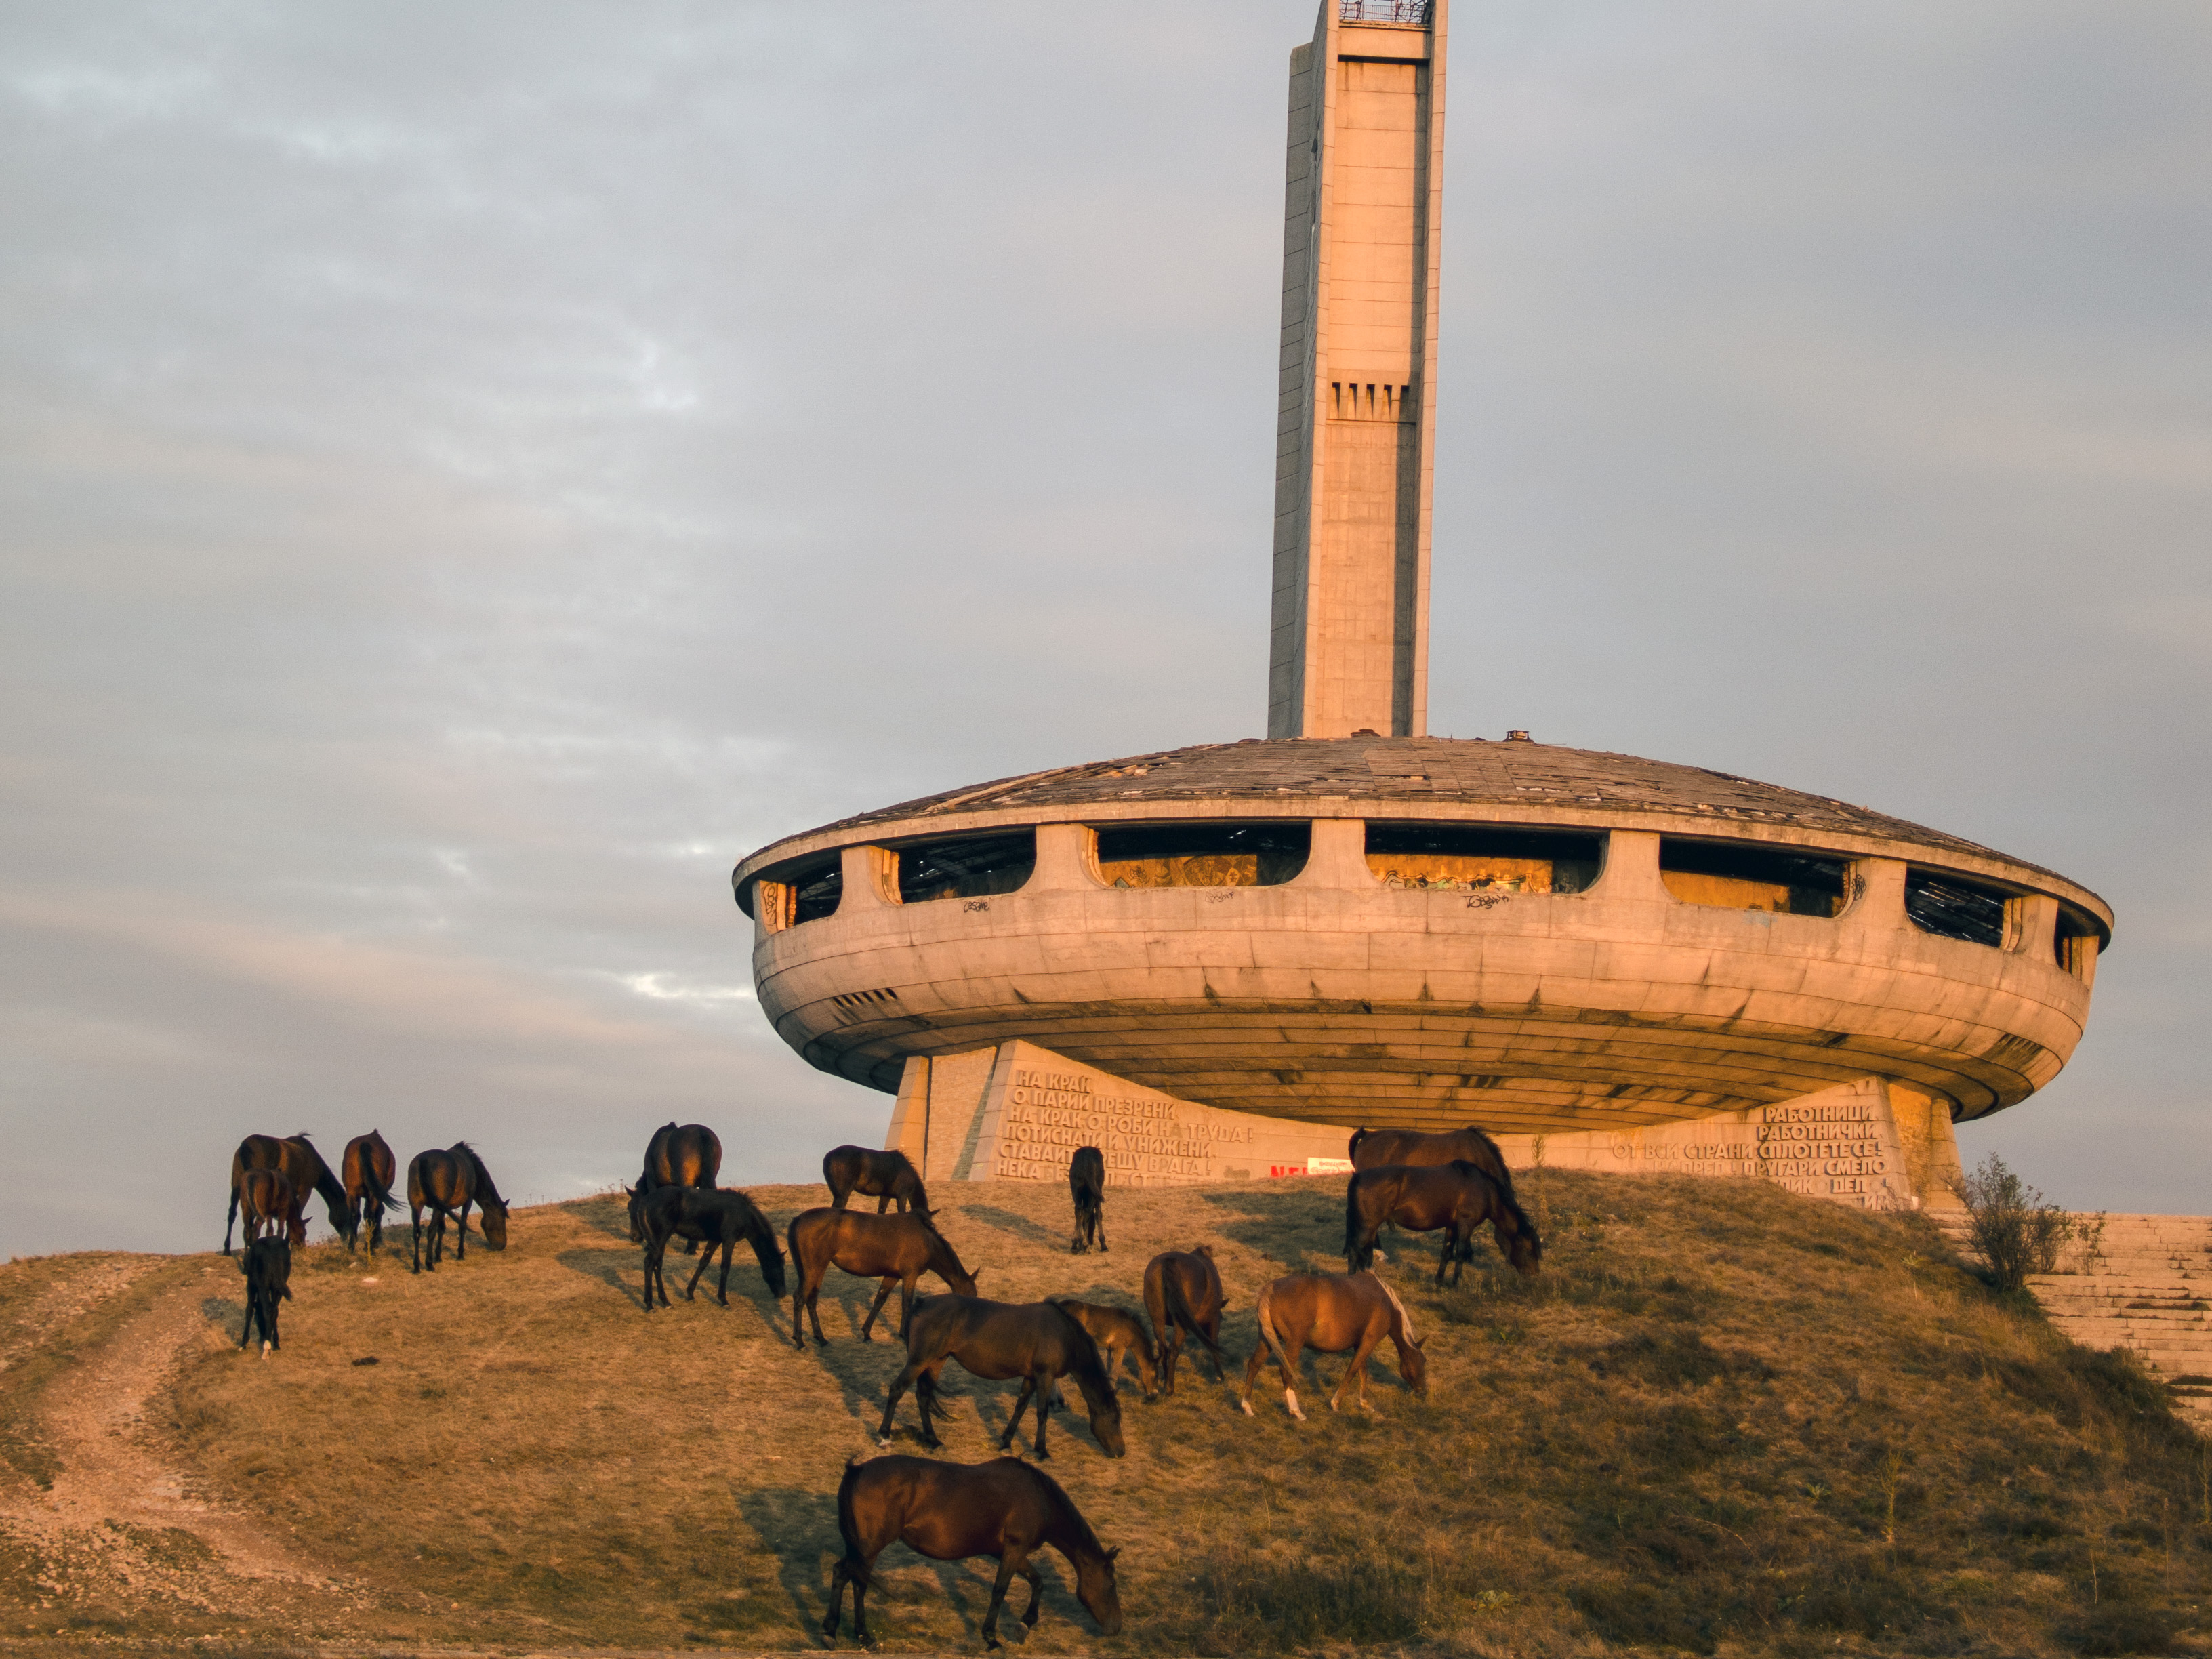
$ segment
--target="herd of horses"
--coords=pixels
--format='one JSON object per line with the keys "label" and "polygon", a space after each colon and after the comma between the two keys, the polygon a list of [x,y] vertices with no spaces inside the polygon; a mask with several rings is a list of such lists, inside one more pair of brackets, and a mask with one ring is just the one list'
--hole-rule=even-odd
{"label": "herd of horses", "polygon": [[[1018,1304],[980,1297],[978,1278],[940,1232],[921,1175],[902,1153],[841,1146],[823,1159],[831,1202],[793,1217],[781,1237],[747,1194],[719,1186],[721,1143],[707,1126],[667,1123],[652,1135],[636,1184],[623,1188],[631,1241],[644,1247],[644,1311],[670,1305],[664,1261],[672,1243],[698,1256],[684,1295],[688,1301],[719,1253],[717,1300],[725,1305],[735,1245],[748,1245],[773,1298],[790,1297],[793,1346],[826,1345],[817,1301],[830,1267],[878,1284],[859,1334],[866,1342],[896,1288],[905,1362],[890,1386],[877,1437],[889,1447],[901,1401],[912,1391],[922,1446],[940,1449],[939,1378],[952,1362],[976,1378],[1021,1383],[999,1449],[1011,1453],[1026,1412],[1035,1409],[1034,1459],[1048,1461],[1047,1421],[1065,1380],[1082,1396],[1095,1443],[1109,1458],[1127,1451],[1116,1376],[1127,1361],[1147,1402],[1175,1393],[1177,1363],[1187,1337],[1208,1355],[1216,1383],[1229,1379],[1220,1328],[1228,1300],[1210,1247],[1156,1255],[1143,1274],[1144,1312],[1056,1295]],[[1538,1271],[1543,1249],[1495,1142],[1474,1126],[1445,1134],[1359,1130],[1351,1138],[1341,1273],[1293,1273],[1263,1286],[1237,1403],[1249,1417],[1256,1381],[1273,1360],[1291,1417],[1304,1422],[1296,1385],[1304,1350],[1352,1356],[1328,1403],[1364,1408],[1369,1359],[1387,1340],[1408,1389],[1426,1395],[1424,1345],[1399,1295],[1372,1271],[1382,1227],[1443,1234],[1435,1283],[1456,1285],[1486,1226],[1503,1258],[1523,1275]],[[1039,1468],[1010,1456],[968,1466],[890,1455],[848,1463],[836,1498],[844,1553],[836,1566],[824,1634],[835,1638],[849,1583],[855,1638],[871,1646],[865,1607],[875,1559],[894,1541],[941,1561],[992,1555],[1000,1563],[983,1629],[988,1648],[998,1649],[997,1622],[1014,1577],[1031,1586],[1024,1626],[1038,1620],[1040,1581],[1030,1557],[1040,1547],[1058,1549],[1076,1573],[1078,1597],[1108,1635],[1121,1627],[1114,1560],[1063,1488]],[[248,1136],[233,1160],[230,1220],[246,1217],[247,1340],[258,1322],[266,1353],[276,1346],[276,1304],[289,1297],[289,1245],[303,1242],[306,1199],[319,1194],[348,1249],[379,1248],[383,1214],[398,1207],[392,1151],[374,1132],[350,1141],[335,1175],[306,1137]],[[417,1155],[407,1170],[413,1271],[436,1271],[448,1217],[457,1221],[456,1259],[464,1255],[472,1206],[489,1249],[505,1248],[507,1211],[478,1154],[466,1142]],[[1104,1250],[1105,1164],[1097,1148],[1082,1147],[1070,1161],[1073,1255]],[[919,1296],[922,1276],[935,1276],[949,1293]],[[851,1204],[854,1197],[877,1199],[873,1214]]]}

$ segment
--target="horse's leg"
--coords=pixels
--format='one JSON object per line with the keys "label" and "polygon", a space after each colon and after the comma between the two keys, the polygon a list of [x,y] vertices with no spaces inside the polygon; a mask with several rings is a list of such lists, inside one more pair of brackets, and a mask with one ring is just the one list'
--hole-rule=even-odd
{"label": "horse's leg", "polygon": [[721,1249],[721,1261],[718,1285],[717,1298],[719,1304],[726,1308],[729,1305],[726,1292],[728,1273],[731,1269],[732,1254],[735,1239],[725,1239]]}
{"label": "horse's leg", "polygon": [[1046,1441],[1046,1431],[1049,1411],[1049,1403],[1054,1391],[1054,1379],[1048,1367],[1041,1364],[1032,1377],[1036,1394],[1036,1433],[1034,1454],[1039,1461],[1048,1461],[1049,1456]]}
{"label": "horse's leg", "polygon": [[464,1199],[459,1209],[457,1218],[457,1234],[456,1261],[465,1260],[469,1213],[473,1200],[472,1197]]}
{"label": "horse's leg", "polygon": [[1217,1383],[1225,1382],[1225,1372],[1223,1363],[1223,1353],[1219,1345],[1219,1314],[1213,1316],[1212,1329],[1206,1333],[1208,1356],[1215,1374],[1214,1380]]}
{"label": "horse's leg", "polygon": [[412,1231],[410,1240],[410,1272],[419,1273],[421,1270],[421,1208],[411,1205]]}
{"label": "horse's leg", "polygon": [[[872,1326],[898,1280],[896,1275],[887,1275],[881,1279],[877,1294],[861,1328],[860,1337],[863,1341],[871,1341]],[[902,1319],[900,1337],[904,1338],[904,1322]]]}
{"label": "horse's leg", "polygon": [[1295,1344],[1284,1340],[1279,1357],[1279,1365],[1285,1389],[1286,1408],[1294,1419],[1304,1422],[1304,1415],[1297,1402],[1295,1383],[1301,1364],[1304,1340],[1303,1334]]}
{"label": "horse's leg", "polygon": [[714,1249],[710,1242],[708,1248],[700,1252],[694,1273],[687,1284],[686,1293],[687,1301],[694,1301],[696,1284],[713,1259]]}
{"label": "horse's leg", "polygon": [[866,1593],[872,1582],[872,1559],[863,1562],[861,1571],[852,1575],[854,1586],[854,1620],[855,1638],[862,1647],[872,1649],[875,1645],[866,1629],[865,1605]]}
{"label": "horse's leg", "polygon": [[228,1257],[232,1252],[232,1231],[238,1213],[240,1196],[238,1184],[234,1182],[231,1189],[226,1222],[226,1228],[222,1253]]}
{"label": "horse's leg", "polygon": [[1010,1546],[1001,1556],[983,1626],[987,1651],[999,1650],[1001,1646],[997,1635],[997,1623],[1012,1578],[1017,1570],[1014,1548]]}
{"label": "horse's leg", "polygon": [[1020,1620],[1027,1627],[1034,1629],[1038,1621],[1041,1611],[1042,1587],[1041,1576],[1029,1559],[1025,1550],[1022,1554],[1022,1561],[1017,1570],[1028,1583],[1030,1592],[1030,1602]]}
{"label": "horse's leg", "polygon": [[1110,1253],[1103,1227],[1103,1201],[1095,1211],[1094,1220],[1098,1250],[1102,1254]]}
{"label": "horse's leg", "polygon": [[884,1213],[890,1200],[890,1194],[888,1193],[878,1196],[876,1213],[880,1216]]}
{"label": "horse's leg", "polygon": [[1363,1411],[1367,1409],[1364,1387],[1369,1360],[1382,1339],[1382,1332],[1370,1328],[1360,1340],[1355,1349],[1350,1364],[1330,1395],[1330,1409],[1334,1412],[1340,1409],[1342,1396],[1346,1388],[1357,1382],[1357,1403]]}
{"label": "horse's leg", "polygon": [[[818,1315],[818,1293],[830,1263],[825,1261],[807,1264],[802,1277],[803,1299],[817,1344],[826,1344],[827,1339],[823,1332]],[[805,1345],[798,1316],[798,1298],[794,1300],[794,1330],[795,1346],[803,1348]]]}
{"label": "horse's leg", "polygon": [[[878,1437],[880,1444],[890,1444],[896,1407],[906,1390],[915,1383],[921,1367],[910,1360],[893,1382],[889,1391]],[[932,1433],[928,1413],[925,1408],[921,1412],[925,1443],[929,1443]]]}
{"label": "horse's leg", "polygon": [[1268,1352],[1267,1345],[1263,1336],[1256,1344],[1249,1359],[1240,1395],[1240,1407],[1246,1416],[1253,1415],[1251,1399],[1256,1379],[1263,1366]]}
{"label": "horse's leg", "polygon": [[644,1310],[649,1314],[655,1306],[654,1286],[660,1266],[659,1253],[656,1249],[654,1241],[649,1235],[645,1248],[643,1264],[644,1289],[643,1302]]}
{"label": "horse's leg", "polygon": [[842,1558],[834,1564],[830,1589],[829,1611],[821,1628],[824,1636],[834,1640],[837,1632],[842,1609],[844,1589],[850,1571],[846,1559]]}
{"label": "horse's leg", "polygon": [[1001,1451],[1010,1451],[1022,1417],[1037,1385],[1036,1377],[1032,1375],[1024,1376],[1019,1395],[1011,1413],[1007,1425],[999,1442]]}

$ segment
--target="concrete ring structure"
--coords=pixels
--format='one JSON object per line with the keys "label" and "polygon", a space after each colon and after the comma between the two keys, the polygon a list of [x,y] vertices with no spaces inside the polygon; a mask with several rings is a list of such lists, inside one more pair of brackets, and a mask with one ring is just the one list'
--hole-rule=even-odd
{"label": "concrete ring structure", "polygon": [[782,840],[745,858],[732,881],[756,927],[754,974],[762,1007],[785,1040],[817,1067],[892,1092],[907,1060],[1022,1039],[1176,1097],[1243,1112],[1338,1124],[1443,1128],[1475,1119],[1505,1133],[1628,1128],[1746,1110],[1874,1076],[1948,1103],[1955,1120],[2016,1103],[2057,1073],[2080,1040],[2112,912],[2095,894],[2050,872],[1954,837],[1830,799],[1698,769],[1517,741],[1360,738],[1243,741],[1060,769],[908,802]]}

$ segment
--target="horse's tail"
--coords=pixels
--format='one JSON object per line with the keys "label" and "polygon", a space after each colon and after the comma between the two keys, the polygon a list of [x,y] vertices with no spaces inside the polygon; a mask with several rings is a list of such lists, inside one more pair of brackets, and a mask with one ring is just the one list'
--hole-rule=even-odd
{"label": "horse's tail", "polygon": [[1190,1306],[1179,1276],[1170,1269],[1160,1274],[1164,1297],[1170,1321],[1194,1336],[1219,1360],[1224,1357],[1222,1349],[1203,1329]]}
{"label": "horse's tail", "polygon": [[1347,1184],[1346,1200],[1344,1254],[1349,1272],[1357,1273],[1370,1267],[1373,1258],[1372,1242],[1364,1240],[1361,1176],[1356,1173]]}
{"label": "horse's tail", "polygon": [[1347,1146],[1347,1159],[1353,1163],[1356,1168],[1359,1146],[1370,1133],[1369,1129],[1362,1127],[1353,1131]]}
{"label": "horse's tail", "polygon": [[1417,1348],[1421,1347],[1421,1340],[1416,1334],[1410,1314],[1395,1290],[1389,1283],[1368,1269],[1370,1277],[1374,1278],[1392,1306],[1404,1340],[1408,1345]]}
{"label": "horse's tail", "polygon": [[844,1557],[839,1565],[848,1578],[863,1590],[872,1587],[872,1580],[862,1546],[860,1530],[856,1516],[854,1493],[865,1462],[857,1452],[849,1457],[840,1482],[836,1500],[838,1524],[844,1546]]}
{"label": "horse's tail", "polygon": [[361,1179],[366,1195],[379,1210],[395,1212],[402,1207],[400,1201],[386,1182],[377,1166],[377,1161],[370,1149],[364,1148],[360,1160]]}
{"label": "horse's tail", "polygon": [[1257,1321],[1261,1337],[1286,1376],[1290,1374],[1290,1361],[1272,1322],[1272,1298],[1274,1283],[1271,1281],[1261,1291],[1257,1309]]}

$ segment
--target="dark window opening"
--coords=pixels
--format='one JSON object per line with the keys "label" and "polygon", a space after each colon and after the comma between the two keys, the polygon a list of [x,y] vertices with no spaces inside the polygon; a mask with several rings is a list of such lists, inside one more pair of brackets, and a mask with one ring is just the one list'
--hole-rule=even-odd
{"label": "dark window opening", "polygon": [[793,921],[794,925],[825,918],[836,913],[841,899],[842,882],[842,859],[834,856],[830,862],[790,874],[787,878],[793,895]]}
{"label": "dark window opening", "polygon": [[1940,874],[1910,866],[1905,881],[1905,908],[1911,922],[1923,932],[1991,947],[2002,947],[2005,938],[2006,904],[2010,895],[1946,872]]}
{"label": "dark window opening", "polygon": [[1662,837],[1660,862],[1662,884],[1674,896],[1686,903],[1795,915],[1833,917],[1842,909],[1845,867],[1844,860],[1797,854],[1764,845]]}
{"label": "dark window opening", "polygon": [[1029,880],[1036,863],[1036,832],[1026,829],[1009,833],[935,842],[898,849],[898,885],[901,902],[912,903],[946,898],[981,896],[1015,892]]}
{"label": "dark window opening", "polygon": [[1310,851],[1310,825],[1306,822],[1235,824],[1198,824],[1100,829],[1097,834],[1099,872],[1109,885],[1121,888],[1265,886],[1287,883],[1304,869]]}
{"label": "dark window opening", "polygon": [[1370,823],[1365,830],[1366,860],[1371,872],[1387,887],[1449,891],[1487,890],[1540,894],[1581,892],[1595,884],[1601,858],[1601,838],[1595,835],[1468,825]]}

